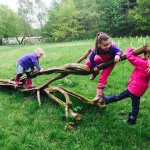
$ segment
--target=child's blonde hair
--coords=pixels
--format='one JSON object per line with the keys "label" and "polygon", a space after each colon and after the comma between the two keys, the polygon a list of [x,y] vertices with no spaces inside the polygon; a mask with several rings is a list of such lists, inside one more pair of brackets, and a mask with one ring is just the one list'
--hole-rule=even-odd
{"label": "child's blonde hair", "polygon": [[42,53],[44,58],[46,57],[45,54],[45,52],[43,48],[39,47],[35,49],[35,53],[40,52]]}

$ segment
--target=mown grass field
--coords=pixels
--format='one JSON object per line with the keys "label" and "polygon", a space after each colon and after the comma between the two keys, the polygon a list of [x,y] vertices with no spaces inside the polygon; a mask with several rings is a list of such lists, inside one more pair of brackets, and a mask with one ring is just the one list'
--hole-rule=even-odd
{"label": "mown grass field", "polygon": [[[127,119],[127,115],[131,108],[131,103],[130,99],[108,105],[106,110],[102,110],[97,107],[92,107],[84,104],[74,99],[74,108],[81,109],[77,111],[82,114],[82,120],[76,123],[76,128],[75,132],[71,132],[64,130],[65,124],[71,120],[64,119],[64,110],[58,105],[46,96],[42,96],[42,106],[38,107],[36,96],[32,95],[28,95],[4,88],[0,88],[0,150],[47,150],[45,149],[54,150],[150,150],[150,99],[149,95],[150,91],[149,89],[141,99],[141,109],[139,115],[137,124],[133,126],[130,126],[122,122],[123,119]],[[62,65],[66,63],[74,62],[79,58],[90,48],[94,46],[94,40],[88,40],[84,41],[77,41],[65,43],[46,44],[38,45],[45,49],[46,53],[46,58],[40,60],[41,66],[45,68]],[[15,68],[16,60],[21,56],[34,50],[36,46],[32,45],[27,45],[23,46],[0,46],[0,79],[10,78],[15,76]],[[89,76],[81,76],[69,75],[69,76],[53,83],[52,85],[61,85],[66,88],[79,93],[91,99],[95,96],[96,88],[98,77],[93,81],[89,81]],[[129,77],[133,68],[126,60],[117,64],[109,78],[109,82],[105,91],[105,95],[116,94],[126,89]],[[143,42],[149,42],[150,38],[146,37],[146,38],[125,38],[114,39],[114,40],[124,52],[127,46],[132,46],[136,48],[143,45]],[[49,75],[47,76],[42,76],[33,80],[34,84],[39,85],[50,78],[55,75]]]}

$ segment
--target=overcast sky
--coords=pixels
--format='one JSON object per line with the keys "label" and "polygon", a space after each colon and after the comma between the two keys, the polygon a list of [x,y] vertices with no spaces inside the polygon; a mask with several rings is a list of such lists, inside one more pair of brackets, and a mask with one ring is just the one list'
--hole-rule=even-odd
{"label": "overcast sky", "polygon": [[[0,4],[4,4],[9,6],[10,8],[16,11],[17,9],[17,4],[18,0],[0,0]],[[50,2],[53,0],[43,0],[48,8],[49,5],[50,7]]]}

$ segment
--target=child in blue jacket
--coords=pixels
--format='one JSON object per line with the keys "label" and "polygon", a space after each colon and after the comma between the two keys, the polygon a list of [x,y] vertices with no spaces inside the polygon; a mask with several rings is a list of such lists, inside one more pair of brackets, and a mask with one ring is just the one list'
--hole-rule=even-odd
{"label": "child in blue jacket", "polygon": [[35,67],[39,70],[38,71],[42,72],[43,70],[39,64],[39,58],[41,58],[44,54],[44,50],[41,48],[37,48],[35,51],[35,52],[25,55],[19,59],[18,59],[16,67],[17,74],[15,80],[15,82],[17,85],[20,84],[20,79],[24,72],[25,74],[26,72],[27,78],[27,87],[28,89],[35,88],[34,84],[33,86],[32,84],[32,80],[30,76],[30,72],[33,71],[34,71],[34,67]]}

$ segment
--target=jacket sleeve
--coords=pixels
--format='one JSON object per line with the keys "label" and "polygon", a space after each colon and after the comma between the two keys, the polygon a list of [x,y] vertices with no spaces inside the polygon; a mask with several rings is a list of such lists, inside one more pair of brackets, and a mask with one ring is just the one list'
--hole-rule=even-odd
{"label": "jacket sleeve", "polygon": [[93,68],[97,67],[97,65],[95,61],[94,60],[95,54],[94,49],[93,49],[90,54],[89,59],[92,65],[92,69]]}
{"label": "jacket sleeve", "polygon": [[126,56],[129,62],[136,68],[140,70],[146,71],[148,68],[148,61],[141,58],[137,56],[134,56],[133,51],[134,49],[130,47],[128,48],[127,48],[126,52]]}
{"label": "jacket sleeve", "polygon": [[114,55],[119,55],[120,57],[123,53],[123,51],[119,49],[116,45],[113,44],[112,46]]}
{"label": "jacket sleeve", "polygon": [[38,70],[39,72],[41,69],[41,68],[38,61],[35,57],[33,57],[31,58],[34,65]]}

